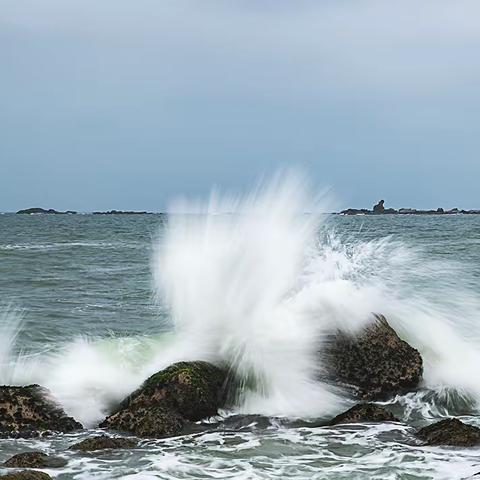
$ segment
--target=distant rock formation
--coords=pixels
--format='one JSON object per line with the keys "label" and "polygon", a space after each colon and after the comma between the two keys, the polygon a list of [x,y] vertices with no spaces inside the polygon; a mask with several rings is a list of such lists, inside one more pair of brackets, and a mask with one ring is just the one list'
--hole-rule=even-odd
{"label": "distant rock formation", "polygon": [[64,211],[66,212],[59,211],[52,209],[45,209],[38,207],[35,207],[31,208],[20,210],[15,213],[20,214],[77,214],[77,212],[75,211]]}
{"label": "distant rock formation", "polygon": [[151,212],[143,211],[127,211],[111,210],[109,211],[97,211],[91,212],[95,215],[139,215],[152,214]]}
{"label": "distant rock formation", "polygon": [[384,204],[385,202],[382,198],[373,208],[373,213],[376,214],[380,214],[384,213],[385,209]]}
{"label": "distant rock formation", "polygon": [[457,207],[450,210],[445,210],[440,207],[435,210],[419,210],[412,208],[401,208],[397,210],[392,208],[385,208],[385,200],[381,200],[375,205],[374,205],[372,210],[364,209],[357,209],[351,208],[341,211],[340,214],[345,215],[389,215],[393,214],[400,215],[438,215],[461,214],[480,214],[480,210],[459,210]]}

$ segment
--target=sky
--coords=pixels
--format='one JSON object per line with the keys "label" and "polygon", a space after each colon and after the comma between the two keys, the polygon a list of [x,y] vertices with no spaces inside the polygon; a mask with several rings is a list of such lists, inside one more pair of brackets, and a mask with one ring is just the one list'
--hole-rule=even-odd
{"label": "sky", "polygon": [[476,0],[220,0],[0,0],[0,212],[36,206],[83,211],[114,209],[163,211],[176,195],[207,196],[212,186],[236,192],[244,191],[260,175],[267,176],[284,167],[302,168],[317,189],[329,188],[339,207],[370,207],[383,197],[387,206],[427,208],[480,208],[480,2]]}

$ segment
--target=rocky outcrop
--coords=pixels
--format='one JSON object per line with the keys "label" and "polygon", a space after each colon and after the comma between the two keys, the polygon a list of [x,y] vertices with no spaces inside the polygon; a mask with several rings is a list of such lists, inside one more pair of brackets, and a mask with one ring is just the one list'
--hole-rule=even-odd
{"label": "rocky outcrop", "polygon": [[102,436],[97,436],[86,439],[76,444],[72,445],[69,449],[83,452],[88,452],[100,450],[111,449],[125,449],[134,448],[137,446],[137,442],[131,439],[116,437],[111,437],[104,435],[100,435]]}
{"label": "rocky outcrop", "polygon": [[393,422],[398,421],[390,411],[379,405],[368,403],[361,403],[363,404],[358,404],[346,411],[338,415],[329,422],[331,426],[340,424],[359,423]]}
{"label": "rocky outcrop", "polygon": [[455,418],[449,418],[425,427],[419,430],[416,435],[419,439],[423,441],[428,445],[436,446],[441,445],[468,447],[480,445],[480,428],[466,424]]}
{"label": "rocky outcrop", "polygon": [[92,214],[97,215],[143,215],[152,214],[151,212],[143,211],[125,211],[115,210],[111,210],[109,211],[96,211],[92,212]]}
{"label": "rocky outcrop", "polygon": [[45,473],[40,471],[28,470],[23,470],[25,471],[15,472],[0,476],[0,480],[52,480],[52,477]]}
{"label": "rocky outcrop", "polygon": [[33,451],[18,454],[12,457],[3,464],[5,467],[14,468],[60,468],[66,466],[68,462],[62,458],[52,457],[42,452]]}
{"label": "rocky outcrop", "polygon": [[37,207],[33,207],[35,208],[30,208],[22,210],[17,211],[16,213],[19,214],[75,214],[78,212],[74,211],[64,211],[66,212],[57,211],[53,209],[45,209]]}
{"label": "rocky outcrop", "polygon": [[101,423],[101,427],[109,428],[132,433],[139,436],[154,437],[172,436],[180,432],[188,421],[196,421],[217,414],[218,410],[225,403],[225,392],[226,372],[221,369],[206,362],[180,362],[172,365],[166,369],[155,374],[144,382],[142,386],[123,401],[117,409]]}
{"label": "rocky outcrop", "polygon": [[381,214],[383,213],[385,209],[384,205],[385,201],[384,200],[380,200],[373,208],[373,213],[377,214]]}
{"label": "rocky outcrop", "polygon": [[30,437],[57,432],[69,432],[83,428],[81,424],[70,418],[54,399],[48,390],[38,385],[32,385],[24,387],[0,386],[0,437]]}
{"label": "rocky outcrop", "polygon": [[418,351],[400,339],[383,315],[376,315],[373,322],[356,335],[339,332],[335,335],[326,349],[326,360],[329,377],[333,380],[350,386],[358,397],[370,400],[383,399],[399,394],[416,389],[421,381],[423,370],[422,359]]}

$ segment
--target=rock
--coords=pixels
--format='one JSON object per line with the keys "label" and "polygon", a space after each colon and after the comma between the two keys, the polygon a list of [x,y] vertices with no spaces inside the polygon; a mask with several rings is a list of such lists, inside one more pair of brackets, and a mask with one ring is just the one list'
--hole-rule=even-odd
{"label": "rock", "polygon": [[40,471],[26,470],[22,471],[16,472],[0,476],[0,480],[52,480],[52,477],[45,473]]}
{"label": "rock", "polygon": [[0,437],[31,437],[56,432],[64,433],[83,428],[82,425],[67,415],[48,390],[38,385],[31,385],[23,387],[0,386]]}
{"label": "rock", "polygon": [[76,444],[72,445],[69,449],[78,451],[87,452],[108,449],[125,449],[134,448],[137,446],[137,442],[131,439],[115,437],[109,437],[105,435],[88,438]]}
{"label": "rock", "polygon": [[480,445],[480,428],[466,424],[455,418],[450,418],[434,423],[419,430],[416,435],[419,439],[423,440],[428,445],[444,445],[466,447]]}
{"label": "rock", "polygon": [[152,214],[151,212],[143,211],[125,211],[115,210],[111,210],[109,211],[96,211],[92,212],[92,214],[97,215],[143,215]]}
{"label": "rock", "polygon": [[345,215],[367,215],[373,213],[369,210],[365,209],[356,209],[350,208],[340,212],[340,214]]}
{"label": "rock", "polygon": [[339,381],[353,387],[354,393],[361,398],[370,400],[383,399],[412,390],[418,387],[422,377],[423,369],[422,359],[419,352],[404,341],[400,339],[383,315],[375,315],[375,320],[356,336],[340,332],[335,335],[331,344],[326,347],[326,359],[329,376],[335,381]]}
{"label": "rock", "polygon": [[385,201],[384,200],[380,200],[373,208],[373,213],[379,214],[383,213],[385,209],[384,205]]}
{"label": "rock", "polygon": [[124,400],[114,412],[102,422],[100,426],[133,433],[140,436],[159,437],[175,435],[183,429],[186,421],[196,421],[217,414],[218,410],[225,402],[225,385],[227,376],[225,371],[206,362],[179,362],[155,374],[145,381],[141,387]]}
{"label": "rock", "polygon": [[65,212],[57,211],[53,209],[45,209],[37,207],[33,207],[35,208],[30,208],[22,210],[17,211],[16,213],[19,214],[75,214],[78,212],[74,211],[70,211],[70,210]]}
{"label": "rock", "polygon": [[65,466],[68,462],[61,458],[50,456],[41,452],[34,451],[32,452],[27,452],[18,454],[12,457],[4,463],[4,467],[17,468],[60,468]]}
{"label": "rock", "polygon": [[391,412],[387,410],[383,407],[372,403],[362,403],[356,405],[345,412],[341,413],[330,421],[328,425],[332,425],[355,423],[366,423],[389,422],[394,422],[398,421]]}

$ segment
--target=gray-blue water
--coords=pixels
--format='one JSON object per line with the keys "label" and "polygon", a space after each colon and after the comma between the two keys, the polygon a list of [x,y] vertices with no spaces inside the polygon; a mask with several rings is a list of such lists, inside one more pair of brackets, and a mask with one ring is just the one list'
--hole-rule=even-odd
{"label": "gray-blue water", "polygon": [[[69,445],[95,431],[95,419],[102,414],[103,403],[87,404],[89,399],[75,399],[88,405],[82,410],[71,397],[79,397],[90,389],[102,399],[101,388],[111,391],[112,398],[123,393],[121,382],[133,382],[128,375],[143,375],[142,364],[150,361],[169,341],[172,327],[170,307],[154,296],[155,246],[162,244],[167,220],[163,215],[113,216],[77,215],[24,215],[0,214],[0,296],[4,333],[0,354],[2,381],[20,383],[42,379],[65,401],[66,408],[91,420],[89,431],[38,440],[0,440],[0,462],[19,452],[37,448],[69,459],[68,468],[48,471],[55,478],[142,478],[185,479],[189,478],[401,479],[462,479],[480,471],[480,450],[420,446],[412,434],[415,428],[447,414],[456,414],[456,401],[471,408],[464,420],[478,425],[477,396],[480,391],[476,360],[480,318],[476,300],[480,293],[480,216],[430,216],[328,217],[316,234],[323,251],[323,264],[340,272],[327,278],[323,292],[338,280],[337,292],[347,280],[364,287],[371,275],[387,310],[386,292],[392,295],[390,316],[400,315],[393,323],[426,357],[427,380],[422,391],[392,401],[404,424],[358,425],[330,428],[314,427],[315,419],[307,418],[292,423],[292,418],[245,416],[246,411],[223,412],[219,418],[210,420],[204,432],[176,438],[153,441],[142,440],[138,449],[84,455],[66,450]],[[449,343],[448,331],[435,342],[437,316],[459,335]],[[450,371],[449,362],[468,350],[469,354]],[[445,342],[446,360],[442,363],[436,345]],[[22,325],[16,337],[7,327],[18,322]],[[350,302],[340,293],[332,301],[341,304]],[[408,317],[417,301],[419,317]],[[55,371],[54,362],[62,362],[65,371]],[[68,391],[67,377],[72,376],[71,395]],[[90,373],[98,367],[97,377]],[[13,368],[16,361],[22,370]]]}

